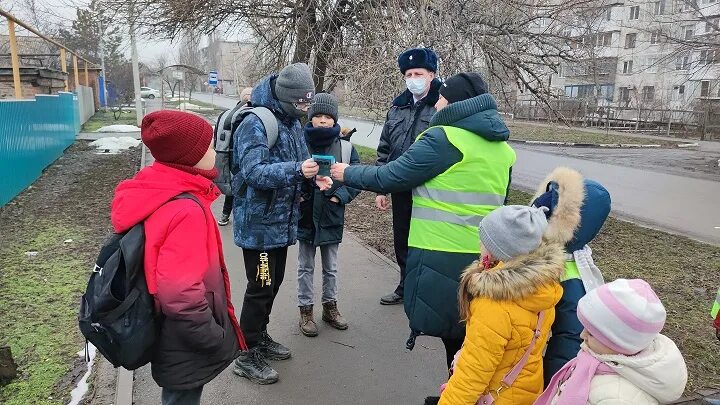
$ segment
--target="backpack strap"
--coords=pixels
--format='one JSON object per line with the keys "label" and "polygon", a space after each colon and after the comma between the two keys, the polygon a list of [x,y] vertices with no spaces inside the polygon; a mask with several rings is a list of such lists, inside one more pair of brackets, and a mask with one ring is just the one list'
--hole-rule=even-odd
{"label": "backpack strap", "polygon": [[248,111],[248,113],[251,113],[257,116],[261,121],[265,129],[266,134],[268,141],[268,149],[271,149],[276,143],[278,138],[279,132],[278,126],[277,119],[273,113],[268,108],[259,106],[260,107],[255,107]]}
{"label": "backpack strap", "polygon": [[351,142],[345,140],[341,140],[341,162],[344,163],[350,163],[352,154],[352,149],[353,147]]}
{"label": "backpack strap", "polygon": [[541,334],[541,330],[545,315],[545,311],[541,311],[538,315],[538,318],[535,329],[534,334],[529,346],[523,356],[513,368],[506,374],[501,382],[500,387],[494,391],[495,397],[489,392],[482,395],[476,404],[485,405],[492,404],[503,390],[510,388],[526,365],[533,350]]}

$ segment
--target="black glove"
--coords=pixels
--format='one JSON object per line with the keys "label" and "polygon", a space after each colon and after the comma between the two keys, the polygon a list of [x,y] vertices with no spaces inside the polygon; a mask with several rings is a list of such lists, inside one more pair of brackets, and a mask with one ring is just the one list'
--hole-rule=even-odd
{"label": "black glove", "polygon": [[440,397],[426,397],[424,404],[427,405],[436,405],[439,403]]}

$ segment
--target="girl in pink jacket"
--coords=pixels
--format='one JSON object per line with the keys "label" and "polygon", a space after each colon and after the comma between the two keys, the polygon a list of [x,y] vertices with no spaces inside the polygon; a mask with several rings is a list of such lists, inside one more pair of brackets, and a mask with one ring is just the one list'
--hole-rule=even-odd
{"label": "girl in pink jacket", "polygon": [[585,329],[581,336],[585,340],[578,355],[554,375],[547,389],[534,404],[539,405],[577,405],[586,404],[639,405],[668,403],[676,400],[683,394],[687,380],[687,369],[682,355],[672,340],[660,333],[665,323],[666,310],[648,283],[640,279],[633,280],[619,279],[591,291],[579,301],[577,311],[578,317]]}

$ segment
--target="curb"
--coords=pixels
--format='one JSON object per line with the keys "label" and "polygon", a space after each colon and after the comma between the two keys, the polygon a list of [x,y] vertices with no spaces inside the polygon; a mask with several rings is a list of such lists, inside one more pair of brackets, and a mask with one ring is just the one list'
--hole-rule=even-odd
{"label": "curb", "polygon": [[387,265],[395,271],[399,272],[400,270],[397,264],[389,258],[375,249],[363,240],[357,235],[351,231],[346,231],[345,234],[349,236],[355,240],[355,241],[375,255]]}
{"label": "curb", "polygon": [[[515,143],[537,145],[560,146],[564,146],[584,148],[605,148],[610,149],[631,148],[638,149],[643,148],[647,149],[652,148],[662,148],[662,145],[658,144],[608,144],[586,143],[565,142],[551,141],[540,141],[516,139],[509,139],[508,143]],[[677,147],[681,147],[679,143]]]}

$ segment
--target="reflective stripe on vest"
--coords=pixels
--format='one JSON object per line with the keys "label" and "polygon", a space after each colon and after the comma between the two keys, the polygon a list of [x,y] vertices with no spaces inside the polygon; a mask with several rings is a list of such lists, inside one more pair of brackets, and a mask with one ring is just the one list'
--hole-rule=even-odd
{"label": "reflective stripe on vest", "polygon": [[433,208],[419,207],[413,207],[412,212],[412,218],[451,223],[463,226],[471,226],[478,227],[480,222],[483,218],[482,216],[464,215],[459,215],[449,212]]}
{"label": "reflective stripe on vest", "polygon": [[480,193],[461,191],[454,191],[435,189],[431,189],[424,185],[422,185],[413,189],[413,196],[452,203],[463,204],[500,206],[504,204],[505,199],[505,195],[492,194],[488,193]]}
{"label": "reflective stripe on vest", "polygon": [[580,273],[576,263],[574,260],[567,260],[565,263],[565,272],[562,277],[561,282],[573,279],[581,279]]}
{"label": "reflective stripe on vest", "polygon": [[413,190],[413,204],[410,233],[408,243],[410,247],[454,253],[480,253],[478,229],[481,220],[490,212],[504,203],[509,179],[509,170],[515,162],[515,153],[506,142],[491,142],[469,131],[454,127],[441,127],[450,143],[462,153],[464,158],[439,175]]}
{"label": "reflective stripe on vest", "polygon": [[713,318],[713,319],[717,317],[718,313],[719,311],[720,313],[720,288],[719,290],[714,303],[711,310],[711,314]]}

